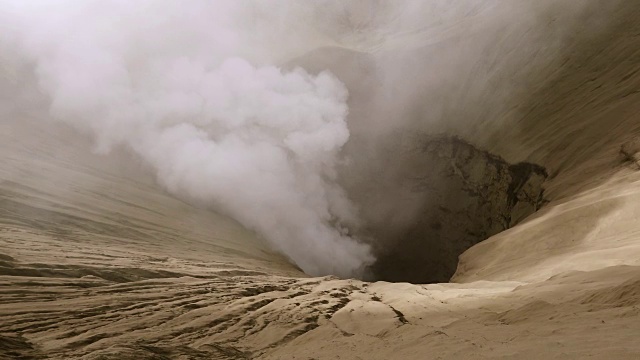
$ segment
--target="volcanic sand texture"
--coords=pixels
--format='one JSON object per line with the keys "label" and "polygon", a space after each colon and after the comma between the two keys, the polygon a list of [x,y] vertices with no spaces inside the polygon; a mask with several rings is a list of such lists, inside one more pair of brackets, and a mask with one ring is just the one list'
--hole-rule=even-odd
{"label": "volcanic sand texture", "polygon": [[[37,132],[29,121],[0,123],[0,250],[0,358],[165,359],[169,358],[220,359],[262,358],[266,359],[511,358],[527,359],[548,358],[638,358],[640,354],[640,240],[640,175],[635,164],[621,162],[619,147],[640,134],[638,51],[637,26],[624,22],[616,32],[584,44],[589,55],[571,53],[553,81],[531,102],[532,114],[505,132],[517,135],[489,148],[505,158],[534,161],[548,168],[552,176],[546,186],[550,204],[520,224],[477,245],[463,254],[453,283],[420,285],[306,277],[280,257],[269,252],[256,236],[225,217],[189,205],[165,195],[148,175],[136,173],[109,158],[86,154],[90,144],[70,142],[66,130],[39,125]],[[635,11],[630,4],[620,11]]]}

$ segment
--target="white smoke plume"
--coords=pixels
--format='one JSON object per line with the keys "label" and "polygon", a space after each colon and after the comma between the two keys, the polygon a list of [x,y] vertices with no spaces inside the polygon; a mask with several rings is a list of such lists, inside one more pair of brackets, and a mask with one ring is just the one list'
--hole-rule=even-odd
{"label": "white smoke plume", "polygon": [[356,212],[335,180],[340,148],[350,138],[346,124],[348,92],[342,83],[327,71],[313,76],[298,68],[288,73],[269,65],[268,47],[258,41],[264,36],[247,31],[242,24],[252,12],[266,10],[235,1],[85,1],[55,1],[3,2],[0,19],[5,26],[3,40],[14,42],[21,53],[34,64],[40,88],[51,100],[50,112],[53,118],[93,136],[97,152],[108,153],[113,147],[127,147],[155,169],[158,181],[172,193],[197,202],[214,206],[260,234],[275,248],[288,256],[308,274],[357,275],[373,260],[369,247],[348,234],[347,227],[357,225]]}
{"label": "white smoke plume", "polygon": [[[33,64],[40,88],[50,99],[50,116],[94,137],[96,152],[106,153],[115,148],[127,148],[154,169],[159,183],[175,195],[226,213],[263,236],[274,248],[287,255],[307,273],[358,276],[374,261],[370,247],[353,236],[364,233],[368,243],[378,247],[386,241],[381,232],[403,233],[424,216],[424,199],[398,185],[414,166],[404,158],[391,156],[384,143],[392,143],[396,130],[461,135],[503,156],[528,153],[528,149],[514,141],[507,141],[508,149],[495,139],[518,135],[522,104],[554,77],[567,52],[607,24],[605,13],[619,1],[577,0],[573,1],[427,0],[134,0],[7,0],[0,2],[0,55],[10,58],[8,49]],[[316,72],[289,70],[294,63]],[[350,160],[343,163],[340,153],[351,136],[352,140],[342,153]],[[329,67],[352,91],[327,71]],[[338,182],[348,189],[353,205]],[[347,99],[351,108],[347,128]],[[522,155],[508,160],[523,161]],[[385,231],[366,232],[372,228]]]}

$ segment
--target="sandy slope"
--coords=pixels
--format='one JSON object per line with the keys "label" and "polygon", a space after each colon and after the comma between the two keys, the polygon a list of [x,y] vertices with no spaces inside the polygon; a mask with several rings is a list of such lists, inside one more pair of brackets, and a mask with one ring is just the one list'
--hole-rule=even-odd
{"label": "sandy slope", "polygon": [[69,130],[41,125],[36,131],[26,114],[4,112],[2,117],[25,117],[21,124],[0,121],[0,359],[110,359],[461,359],[523,359],[556,358],[636,359],[640,357],[640,172],[635,164],[620,162],[619,146],[640,134],[638,53],[637,26],[629,25],[639,7],[630,5],[619,11],[627,14],[610,33],[580,43],[581,51],[571,49],[554,75],[525,103],[520,103],[516,116],[501,114],[514,126],[491,128],[489,139],[483,145],[511,160],[532,160],[547,166],[553,176],[546,188],[551,203],[522,223],[464,252],[453,283],[420,285],[306,277],[280,257],[269,252],[256,236],[231,220],[207,210],[198,209],[166,195],[138,165],[86,153],[89,143],[70,142]]}

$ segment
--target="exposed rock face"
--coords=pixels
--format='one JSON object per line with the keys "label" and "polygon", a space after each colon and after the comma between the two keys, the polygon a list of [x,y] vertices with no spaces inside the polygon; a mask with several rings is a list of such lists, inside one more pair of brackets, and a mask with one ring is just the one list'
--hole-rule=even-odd
{"label": "exposed rock face", "polygon": [[416,221],[408,226],[404,231],[394,234],[389,247],[380,249],[378,261],[373,267],[374,275],[381,280],[419,282],[447,282],[455,271],[459,255],[475,244],[514,225],[538,209],[544,201],[542,185],[548,176],[543,167],[529,163],[510,164],[499,157],[477,148],[461,139],[454,137],[441,136],[422,139],[411,153],[413,157],[421,158],[420,162],[414,162],[410,172],[402,171],[404,187],[422,200],[423,204]]}
{"label": "exposed rock face", "polygon": [[640,169],[640,138],[634,138],[621,145],[619,153],[623,162],[632,163]]}

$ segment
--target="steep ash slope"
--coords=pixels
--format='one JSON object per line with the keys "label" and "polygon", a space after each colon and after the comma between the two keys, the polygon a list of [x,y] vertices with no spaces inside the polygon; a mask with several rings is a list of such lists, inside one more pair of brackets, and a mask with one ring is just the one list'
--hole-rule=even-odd
{"label": "steep ash slope", "polygon": [[[515,124],[496,133],[496,138],[508,137],[515,141],[495,142],[490,148],[509,157],[522,158],[545,165],[550,173],[546,194],[555,206],[547,208],[521,227],[504,233],[464,255],[457,277],[460,281],[468,275],[470,279],[477,279],[480,274],[503,274],[495,278],[511,278],[542,279],[558,271],[570,270],[590,270],[612,265],[636,264],[637,251],[635,222],[637,218],[635,201],[636,181],[635,166],[627,162],[629,155],[635,152],[633,144],[640,135],[638,97],[640,86],[638,55],[640,51],[639,27],[635,19],[640,12],[640,8],[635,4],[623,3],[613,13],[610,31],[575,45],[562,59],[562,64],[553,75],[550,81],[533,93],[529,101],[519,105],[518,112],[522,115]],[[536,255],[527,260],[519,255],[524,251]],[[467,262],[472,259],[484,263],[477,268]],[[619,152],[625,145],[628,153],[626,157]],[[491,259],[480,255],[489,250]],[[491,251],[498,243],[500,251]]]}
{"label": "steep ash slope", "polygon": [[[619,155],[620,146],[640,136],[640,74],[636,57],[640,47],[639,4],[627,1],[612,13],[610,31],[568,48],[566,57],[551,63],[552,73],[542,72],[530,81],[541,84],[537,93],[500,116],[486,118],[473,129],[456,129],[464,139],[477,132],[477,147],[499,155],[510,164],[527,161],[547,167],[550,177],[543,185],[548,202],[536,214],[464,252],[453,283],[420,285],[307,277],[264,248],[255,236],[228,219],[173,199],[138,172],[133,180],[122,163],[87,154],[87,145],[68,141],[64,129],[58,136],[50,127],[24,130],[36,140],[27,143],[14,126],[1,121],[0,162],[0,202],[0,358],[101,359],[318,359],[461,358],[494,359],[637,359],[640,355],[640,241],[640,171]],[[461,166],[446,160],[437,168],[446,173]],[[435,153],[450,154],[451,144],[433,147]],[[491,157],[459,143],[460,147],[483,159]],[[490,126],[515,119],[511,127]]]}

